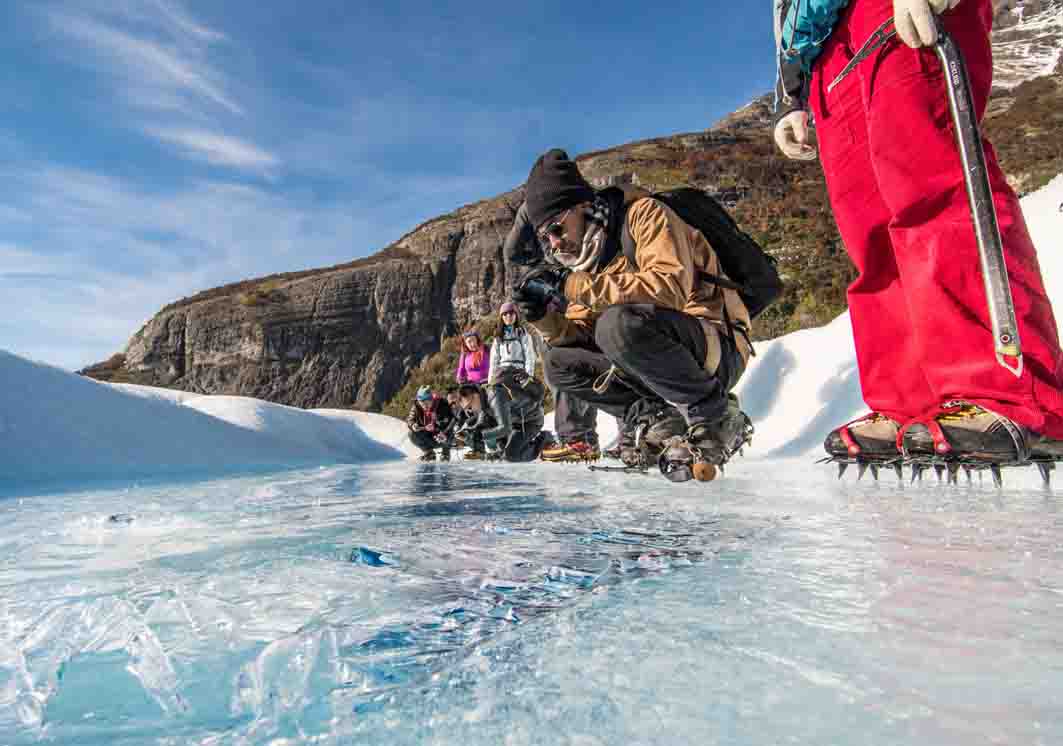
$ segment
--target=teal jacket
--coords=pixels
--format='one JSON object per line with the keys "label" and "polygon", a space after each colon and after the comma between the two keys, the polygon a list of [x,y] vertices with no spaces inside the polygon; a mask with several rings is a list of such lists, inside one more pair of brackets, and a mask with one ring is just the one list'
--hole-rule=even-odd
{"label": "teal jacket", "polygon": [[850,0],[774,0],[774,21],[777,52],[778,77],[776,89],[776,117],[780,118],[797,109],[806,109],[807,85],[813,63],[832,32],[841,12]]}

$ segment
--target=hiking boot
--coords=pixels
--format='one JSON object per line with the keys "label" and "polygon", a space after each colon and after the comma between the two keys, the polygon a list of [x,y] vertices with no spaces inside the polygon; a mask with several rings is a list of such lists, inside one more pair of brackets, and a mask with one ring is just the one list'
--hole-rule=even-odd
{"label": "hiking boot", "polygon": [[426,451],[421,454],[420,461],[423,462],[433,462],[437,459],[434,451]]}
{"label": "hiking boot", "polygon": [[[935,456],[999,463],[1027,460],[1031,451],[1031,444],[1039,440],[1030,431],[1007,418],[977,405],[962,400],[945,403],[936,415],[930,418],[915,421],[904,428],[903,445],[907,454],[915,456]],[[1051,441],[1041,448],[1053,447]]]}
{"label": "hiking boot", "polygon": [[467,450],[463,458],[465,460],[485,460],[485,451],[478,449]]}
{"label": "hiking boot", "polygon": [[652,412],[641,420],[640,424],[644,427],[641,436],[641,444],[653,452],[654,457],[661,450],[665,441],[676,436],[684,434],[688,428],[687,422],[676,408],[672,406],[667,406]]}
{"label": "hiking boot", "polygon": [[614,449],[623,465],[631,467],[639,467],[655,463],[665,441],[685,433],[687,429],[687,423],[677,408],[661,401],[646,398],[638,401],[631,405],[622,424],[618,444]]}
{"label": "hiking boot", "polygon": [[441,461],[448,462],[451,460],[450,447],[443,447],[441,450],[440,459]]}
{"label": "hiking boot", "polygon": [[1038,460],[1063,460],[1063,440],[1057,440],[1049,438],[1046,436],[1034,436],[1030,451],[1030,458]]}
{"label": "hiking boot", "polygon": [[577,462],[597,460],[601,454],[597,443],[584,438],[577,438],[569,440],[562,440],[543,449],[541,453],[541,460],[552,462]]}
{"label": "hiking boot", "polygon": [[898,422],[880,413],[873,412],[837,428],[829,433],[824,442],[824,448],[830,456],[838,458],[891,459],[899,456],[897,441],[900,426]]}
{"label": "hiking boot", "polygon": [[686,434],[686,442],[688,446],[698,451],[704,460],[716,465],[721,465],[727,462],[733,454],[743,448],[751,438],[753,428],[750,419],[737,405],[737,398],[729,402],[727,411],[722,418],[713,422],[701,422],[692,424]]}

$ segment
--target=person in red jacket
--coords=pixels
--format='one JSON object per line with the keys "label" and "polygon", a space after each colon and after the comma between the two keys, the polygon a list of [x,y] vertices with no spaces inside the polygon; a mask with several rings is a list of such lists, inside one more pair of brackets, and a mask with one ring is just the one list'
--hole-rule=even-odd
{"label": "person in red jacket", "polygon": [[[952,129],[944,74],[932,45],[937,41],[936,12],[967,63],[977,116],[983,116],[992,82],[991,30],[992,0],[816,0],[776,0],[776,37],[779,44],[778,120],[774,137],[789,158],[815,159],[817,152],[809,137],[809,115],[814,117],[820,159],[838,228],[860,276],[847,290],[863,395],[872,413],[829,433],[824,445],[830,456],[881,459],[946,453],[964,460],[1006,463],[1029,457],[1047,460],[1063,456],[1063,362],[1054,315],[1017,197],[1007,182],[990,143],[983,142],[1024,355],[1024,370],[1019,378],[997,363],[975,236],[964,185],[964,174]],[[827,88],[866,41],[888,19],[894,19],[898,36],[871,54],[832,90]]]}
{"label": "person in red jacket", "polygon": [[422,451],[421,461],[436,461],[435,449],[440,449],[440,460],[450,461],[451,432],[454,424],[454,415],[447,400],[436,395],[429,386],[423,386],[418,389],[406,420],[409,430],[409,440]]}

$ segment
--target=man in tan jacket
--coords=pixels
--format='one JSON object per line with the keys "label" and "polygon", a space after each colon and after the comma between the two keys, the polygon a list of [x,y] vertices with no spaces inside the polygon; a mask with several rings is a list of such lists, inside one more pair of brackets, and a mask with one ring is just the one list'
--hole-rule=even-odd
{"label": "man in tan jacket", "polygon": [[750,352],[750,316],[737,292],[704,279],[723,276],[717,256],[703,235],[660,201],[639,190],[593,190],[564,151],[553,149],[538,159],[529,176],[526,198],[529,220],[536,230],[549,262],[520,278],[515,296],[528,321],[536,326],[550,345],[543,361],[549,377],[557,387],[622,419],[624,463],[644,465],[670,443],[682,445],[713,464],[722,464],[742,442],[749,422],[729,393],[743,371]]}

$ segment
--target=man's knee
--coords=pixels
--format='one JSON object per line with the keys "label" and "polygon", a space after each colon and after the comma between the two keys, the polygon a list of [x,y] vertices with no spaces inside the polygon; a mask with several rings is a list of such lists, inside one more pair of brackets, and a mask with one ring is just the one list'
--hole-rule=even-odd
{"label": "man's knee", "polygon": [[640,343],[649,334],[654,334],[652,319],[640,308],[630,305],[615,305],[606,309],[599,318],[595,326],[595,342],[607,356],[612,358],[622,351]]}

